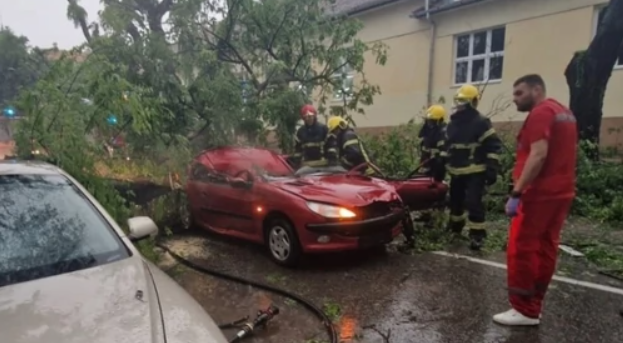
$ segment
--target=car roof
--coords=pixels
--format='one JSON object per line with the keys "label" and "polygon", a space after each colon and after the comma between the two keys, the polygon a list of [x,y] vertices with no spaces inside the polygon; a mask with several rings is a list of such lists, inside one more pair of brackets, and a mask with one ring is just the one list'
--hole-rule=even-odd
{"label": "car roof", "polygon": [[272,173],[282,175],[288,175],[292,173],[291,169],[283,159],[275,152],[269,149],[253,147],[224,146],[203,151],[194,159],[205,164],[210,165],[218,170],[224,171],[229,170],[229,171],[249,169],[254,165]]}
{"label": "car roof", "polygon": [[39,161],[10,160],[2,160],[0,163],[0,175],[64,175],[65,173],[59,168],[51,164],[45,162]]}

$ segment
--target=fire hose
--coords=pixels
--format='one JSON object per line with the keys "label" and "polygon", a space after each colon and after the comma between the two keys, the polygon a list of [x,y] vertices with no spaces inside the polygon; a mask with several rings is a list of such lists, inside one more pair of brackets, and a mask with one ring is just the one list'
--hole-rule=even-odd
{"label": "fire hose", "polygon": [[[330,339],[330,343],[339,343],[337,332],[328,316],[319,308],[310,301],[298,295],[292,293],[283,289],[235,276],[224,272],[201,266],[196,263],[182,257],[174,252],[168,247],[160,242],[155,245],[162,249],[172,256],[179,263],[194,270],[204,274],[250,286],[280,295],[293,300],[302,305],[320,319],[325,328]],[[229,328],[236,327],[240,325],[241,329],[235,337],[229,343],[238,342],[253,333],[255,328],[263,326],[279,312],[278,308],[272,306],[265,310],[259,312],[255,320],[250,323],[242,324],[247,318],[231,323],[219,326],[222,328]]]}

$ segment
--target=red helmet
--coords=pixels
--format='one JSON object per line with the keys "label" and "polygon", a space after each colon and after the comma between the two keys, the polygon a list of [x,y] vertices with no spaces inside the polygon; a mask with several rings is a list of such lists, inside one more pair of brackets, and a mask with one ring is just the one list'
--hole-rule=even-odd
{"label": "red helmet", "polygon": [[302,106],[300,113],[301,117],[303,117],[303,118],[309,115],[317,115],[317,112],[313,105],[309,104]]}

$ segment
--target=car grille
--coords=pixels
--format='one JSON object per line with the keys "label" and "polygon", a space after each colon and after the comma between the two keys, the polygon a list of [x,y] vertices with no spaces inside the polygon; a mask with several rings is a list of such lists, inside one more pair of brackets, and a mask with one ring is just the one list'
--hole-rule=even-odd
{"label": "car grille", "polygon": [[372,219],[386,216],[392,214],[395,209],[400,207],[400,203],[397,201],[390,202],[374,202],[371,204],[357,208],[356,211],[360,214],[359,218],[364,220],[368,219]]}

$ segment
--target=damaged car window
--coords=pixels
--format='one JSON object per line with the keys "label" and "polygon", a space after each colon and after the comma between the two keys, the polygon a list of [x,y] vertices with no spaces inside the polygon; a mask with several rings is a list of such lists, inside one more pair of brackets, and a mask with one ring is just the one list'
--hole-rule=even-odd
{"label": "damaged car window", "polygon": [[66,178],[60,175],[2,175],[0,179],[0,287],[12,284],[75,271],[92,267],[128,257],[129,253],[117,235],[80,191]]}

